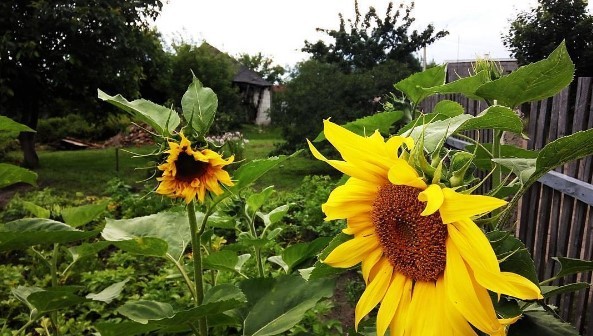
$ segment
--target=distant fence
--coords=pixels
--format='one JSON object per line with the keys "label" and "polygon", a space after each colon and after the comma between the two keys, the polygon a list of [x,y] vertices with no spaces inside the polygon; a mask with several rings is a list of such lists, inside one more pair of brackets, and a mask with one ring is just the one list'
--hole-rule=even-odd
{"label": "distant fence", "polygon": [[[558,256],[592,260],[593,256],[593,161],[590,156],[559,168],[538,180],[522,198],[518,211],[516,232],[533,256],[540,279],[548,279],[558,272],[559,264],[550,258]],[[529,139],[526,143],[527,149],[540,149],[548,143],[560,137],[582,130],[593,128],[593,82],[591,77],[582,77],[554,97],[522,106],[522,111],[529,120],[527,128]],[[566,321],[570,322],[583,335],[593,336],[593,290],[590,288],[550,299],[549,303],[557,306],[559,315]],[[431,112],[437,102],[444,99],[452,100],[461,104],[469,114],[476,115],[487,107],[484,102],[475,101],[460,95],[450,95],[431,96],[420,105],[425,112]],[[562,285],[568,282],[580,281],[591,284],[591,272],[568,277],[563,280],[555,281],[550,285]],[[491,131],[480,131],[467,134],[475,139],[478,135],[481,141],[491,142],[493,137]]]}

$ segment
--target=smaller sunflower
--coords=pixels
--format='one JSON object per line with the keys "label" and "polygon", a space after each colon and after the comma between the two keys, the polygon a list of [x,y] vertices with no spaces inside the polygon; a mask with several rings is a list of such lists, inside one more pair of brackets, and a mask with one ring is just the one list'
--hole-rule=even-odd
{"label": "smaller sunflower", "polygon": [[233,162],[234,155],[225,160],[217,153],[209,149],[197,150],[192,150],[190,141],[185,137],[183,133],[180,133],[181,139],[180,143],[173,142],[169,142],[170,149],[164,152],[169,154],[165,162],[157,167],[163,172],[162,176],[156,179],[161,182],[155,192],[174,198],[184,198],[186,203],[190,203],[197,195],[199,201],[203,202],[206,195],[206,191],[210,191],[217,195],[224,193],[219,183],[229,186],[234,185],[230,178],[229,174],[223,168]]}

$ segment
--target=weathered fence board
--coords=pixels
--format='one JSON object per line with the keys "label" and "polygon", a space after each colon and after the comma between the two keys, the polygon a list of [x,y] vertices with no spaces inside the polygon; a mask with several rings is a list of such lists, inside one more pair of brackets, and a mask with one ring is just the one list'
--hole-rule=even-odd
{"label": "weathered fence board", "polygon": [[[550,278],[559,271],[559,264],[550,258],[560,256],[593,260],[593,184],[593,159],[588,157],[559,167],[538,180],[522,198],[518,212],[516,232],[531,252],[541,280]],[[541,101],[534,102],[521,108],[530,122],[525,126],[529,137],[526,145],[528,149],[538,150],[557,138],[583,130],[593,128],[593,79],[588,77],[578,79],[555,96]],[[593,290],[589,289],[550,299],[550,304],[557,305],[559,316],[570,322],[584,335],[593,336]],[[460,95],[450,95],[432,96],[420,105],[424,112],[430,112],[437,102],[444,99],[456,101],[466,108],[468,114],[476,115],[486,108],[485,103],[470,100]],[[554,281],[551,285],[560,285],[570,282],[579,281],[591,283],[592,277],[590,272]],[[487,142],[492,142],[493,137],[491,132],[467,132],[467,136]],[[465,142],[450,138],[448,142],[452,147],[463,148]]]}

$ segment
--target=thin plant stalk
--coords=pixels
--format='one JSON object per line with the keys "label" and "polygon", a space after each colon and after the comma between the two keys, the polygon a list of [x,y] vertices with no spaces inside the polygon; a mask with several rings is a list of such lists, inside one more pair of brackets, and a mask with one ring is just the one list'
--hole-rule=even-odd
{"label": "thin plant stalk", "polygon": [[[57,268],[59,253],[59,244],[55,242],[50,265],[51,279],[52,287],[58,287],[58,266]],[[60,336],[58,321],[58,315],[56,311],[50,313],[51,322],[54,329],[55,335]]]}
{"label": "thin plant stalk", "polygon": [[[263,263],[261,255],[261,248],[256,246],[254,246],[254,247],[258,269],[259,276],[262,278],[264,277],[264,272]],[[249,219],[249,224],[251,233],[254,239],[258,238],[257,237],[257,232],[255,226],[255,215],[254,217]]]}
{"label": "thin plant stalk", "polygon": [[187,273],[185,271],[183,267],[173,256],[168,253],[167,252],[166,257],[166,258],[173,262],[176,267],[179,271],[183,278],[191,294],[195,301],[197,301],[197,296],[196,292],[195,285],[189,277]]}
{"label": "thin plant stalk", "polygon": [[[202,234],[205,228],[207,219],[209,215],[209,210],[205,215],[202,221],[200,228],[198,229],[195,210],[193,201],[187,204],[188,217],[190,228],[193,257],[194,275],[194,279],[196,298],[195,302],[197,307],[203,303],[204,293],[204,282],[202,268],[201,243],[200,243]],[[201,317],[198,322],[199,335],[204,336],[208,336],[208,329],[206,317]]]}

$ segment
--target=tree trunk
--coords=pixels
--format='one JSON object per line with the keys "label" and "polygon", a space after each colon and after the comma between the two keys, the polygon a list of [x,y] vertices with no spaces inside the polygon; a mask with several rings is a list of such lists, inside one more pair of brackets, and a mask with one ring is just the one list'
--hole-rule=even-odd
{"label": "tree trunk", "polygon": [[24,160],[21,166],[31,169],[38,168],[40,165],[38,156],[35,149],[35,133],[31,132],[21,132],[19,135],[19,140],[22,152],[24,156]]}

